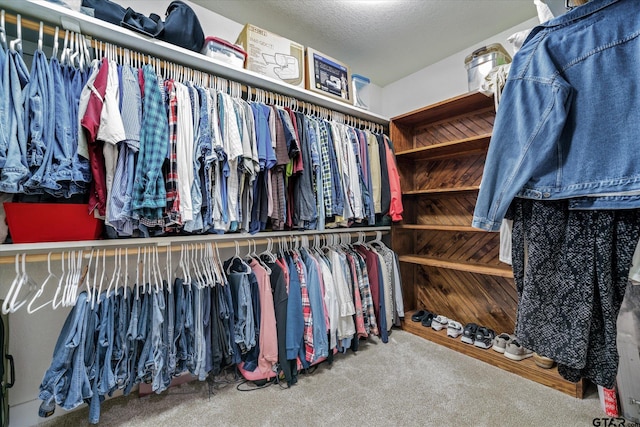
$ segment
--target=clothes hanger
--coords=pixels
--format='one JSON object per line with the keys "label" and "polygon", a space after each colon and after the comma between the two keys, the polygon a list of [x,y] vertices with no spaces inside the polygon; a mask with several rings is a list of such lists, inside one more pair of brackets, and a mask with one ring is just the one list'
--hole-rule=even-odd
{"label": "clothes hanger", "polygon": [[237,239],[235,242],[234,240],[235,248],[235,253],[228,265],[226,272],[228,274],[232,273],[231,272],[230,270],[233,264],[233,261],[237,259],[245,269],[244,273],[248,275],[251,271],[250,267],[248,266],[239,254],[239,245]]}
{"label": "clothes hanger", "polygon": [[117,286],[115,286],[117,280],[118,272],[118,256],[119,248],[114,249],[114,257],[113,255],[114,262],[114,266],[113,266],[111,279],[109,283],[105,292],[106,294],[106,298],[110,298],[111,289],[115,287],[114,294],[117,294]]}
{"label": "clothes hanger", "polygon": [[211,267],[210,259],[208,255],[209,254],[207,245],[203,243],[201,247],[200,253],[201,257],[200,259],[203,271],[205,274],[209,286],[214,286],[216,282],[216,278]]}
{"label": "clothes hanger", "polygon": [[41,20],[39,24],[38,41],[37,46],[37,50],[42,51],[43,45],[43,25],[44,25],[42,21]]}
{"label": "clothes hanger", "polygon": [[130,278],[128,266],[128,248],[125,248],[125,269],[126,277],[122,279],[124,280],[123,287],[123,299],[127,299],[128,290],[129,288],[128,287],[130,282]]}
{"label": "clothes hanger", "polygon": [[20,254],[16,254],[15,259],[15,275],[13,280],[9,288],[7,295],[6,295],[2,305],[2,311],[6,316],[10,311],[10,303],[13,297],[13,295],[16,291],[17,284],[21,280],[20,261]]}
{"label": "clothes hanger", "polygon": [[216,255],[216,264],[215,264],[219,273],[223,279],[223,284],[228,282],[226,273],[225,272],[223,267],[222,258],[220,257],[219,248],[217,244],[218,243],[214,243]]}
{"label": "clothes hanger", "polygon": [[213,273],[216,283],[224,283],[224,279],[219,267],[218,259],[213,249],[213,243],[209,242],[207,246],[207,252],[208,254],[210,267]]}
{"label": "clothes hanger", "polygon": [[140,284],[143,279],[141,275],[140,269],[141,257],[141,249],[139,246],[137,251],[136,272],[136,283],[134,284],[135,288],[135,296],[136,300],[139,300],[140,296],[139,291],[141,285]]}
{"label": "clothes hanger", "polygon": [[17,17],[16,29],[17,37],[9,43],[10,50],[17,51],[21,53],[22,51],[22,36],[21,19],[21,15],[17,13],[16,19]]}
{"label": "clothes hanger", "polygon": [[50,304],[52,305],[53,299],[48,301],[37,307],[33,307],[34,302],[42,295],[45,287],[49,281],[53,279],[58,277],[52,272],[51,267],[51,260],[52,252],[49,252],[47,258],[47,264],[48,274],[34,296],[29,303],[27,307],[27,311],[30,315]]}
{"label": "clothes hanger", "polygon": [[[15,312],[29,301],[29,298],[38,287],[28,274],[26,268],[26,253],[23,253],[21,257],[21,278],[16,285],[16,289],[11,299],[9,306],[10,314]],[[24,298],[19,302],[16,301],[21,290],[24,285],[28,285],[28,291]]]}
{"label": "clothes hanger", "polygon": [[169,293],[172,293],[173,286],[172,285],[173,279],[171,276],[172,254],[172,247],[168,246],[166,251],[165,268],[165,272],[167,276],[166,278],[167,280],[167,288]]}
{"label": "clothes hanger", "polygon": [[[65,254],[68,253],[63,251],[61,255],[61,262],[62,272],[60,277],[58,281],[58,285],[54,294],[52,301],[52,308],[55,310],[62,304],[63,300],[63,288],[62,284],[65,279]],[[60,301],[56,302],[57,296],[60,296]]]}
{"label": "clothes hanger", "polygon": [[79,250],[77,256],[76,261],[75,276],[72,282],[72,285],[68,294],[67,306],[74,306],[77,299],[77,294],[78,288],[82,286],[88,271],[88,268],[82,268],[83,254],[83,250]]}
{"label": "clothes hanger", "polygon": [[157,271],[158,277],[159,287],[159,291],[164,291],[165,287],[165,279],[163,275],[163,267],[161,266],[160,257],[160,251],[157,245],[154,248],[155,263]]}
{"label": "clothes hanger", "polygon": [[73,279],[75,275],[75,265],[76,267],[75,258],[75,251],[70,251],[67,260],[68,273],[65,279],[65,283],[63,288],[62,299],[62,306],[65,307],[68,305],[68,301],[69,299],[68,295],[70,291],[70,284]]}
{"label": "clothes hanger", "polygon": [[4,50],[7,50],[7,39],[5,25],[5,11],[4,9],[0,11],[0,41]]}

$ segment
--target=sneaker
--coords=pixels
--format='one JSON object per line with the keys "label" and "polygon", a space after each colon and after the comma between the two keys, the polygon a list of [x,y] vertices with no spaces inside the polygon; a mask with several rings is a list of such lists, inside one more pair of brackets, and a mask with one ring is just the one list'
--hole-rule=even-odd
{"label": "sneaker", "polygon": [[504,353],[505,357],[515,361],[520,361],[532,356],[533,356],[533,351],[523,347],[517,340],[513,340],[507,344]]}
{"label": "sneaker", "polygon": [[438,317],[433,318],[431,326],[433,330],[438,331],[439,331],[447,327],[449,320],[447,317],[440,315],[436,316]]}
{"label": "sneaker", "polygon": [[461,341],[465,343],[473,345],[474,343],[476,333],[478,326],[477,324],[473,323],[467,323],[463,329]]}
{"label": "sneaker", "polygon": [[479,327],[476,332],[474,342],[473,341],[474,346],[485,349],[489,349],[492,345],[493,341],[495,337],[495,332],[491,329],[484,327]]}
{"label": "sneaker", "polygon": [[447,336],[452,338],[456,338],[462,334],[463,332],[463,328],[461,324],[462,323],[456,322],[458,321],[449,320],[447,327]]}
{"label": "sneaker", "polygon": [[493,341],[492,349],[499,353],[504,354],[508,344],[514,340],[516,336],[510,334],[502,333],[495,337]]}
{"label": "sneaker", "polygon": [[42,401],[39,407],[38,413],[39,417],[45,418],[53,415],[55,411],[56,405],[54,398],[52,396],[52,398],[48,400]]}
{"label": "sneaker", "polygon": [[546,369],[551,369],[554,365],[555,363],[553,359],[534,353],[533,355],[533,359],[536,365],[541,368]]}

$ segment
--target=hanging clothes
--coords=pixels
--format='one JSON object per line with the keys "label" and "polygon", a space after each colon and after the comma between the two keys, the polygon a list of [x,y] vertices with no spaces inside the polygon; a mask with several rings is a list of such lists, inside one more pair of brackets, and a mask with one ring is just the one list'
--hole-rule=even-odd
{"label": "hanging clothes", "polygon": [[513,219],[513,269],[519,301],[515,334],[522,345],[557,362],[559,374],[573,382],[586,378],[603,387],[613,387],[617,376],[618,356],[616,349],[616,320],[626,289],[631,261],[640,233],[640,213],[637,209],[614,211],[584,211],[568,209],[568,202],[538,201],[515,199],[509,217]]}

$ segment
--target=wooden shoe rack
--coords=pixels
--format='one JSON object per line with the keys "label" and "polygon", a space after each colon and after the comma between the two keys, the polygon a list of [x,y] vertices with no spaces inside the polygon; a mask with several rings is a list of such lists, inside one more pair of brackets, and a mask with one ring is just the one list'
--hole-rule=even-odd
{"label": "wooden shoe rack", "polygon": [[492,350],[483,350],[446,336],[446,331],[436,332],[410,320],[414,310],[423,308],[465,324],[471,322],[494,329],[497,333],[514,331],[517,305],[517,296],[511,266],[499,261],[499,233],[490,233],[475,229],[470,226],[495,116],[494,99],[476,92],[471,92],[391,119],[390,134],[394,144],[403,193],[404,221],[392,227],[392,244],[400,259],[406,313],[403,328],[410,332],[501,368],[579,398],[583,396],[585,384],[568,382],[559,375],[556,368],[549,370],[538,368],[531,359],[515,362]]}

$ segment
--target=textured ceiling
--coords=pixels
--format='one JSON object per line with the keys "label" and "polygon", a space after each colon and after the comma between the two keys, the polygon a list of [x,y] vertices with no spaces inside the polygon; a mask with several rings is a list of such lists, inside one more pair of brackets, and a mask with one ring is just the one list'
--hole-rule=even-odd
{"label": "textured ceiling", "polygon": [[349,65],[352,71],[366,76],[379,86],[387,85],[440,60],[536,16],[536,10],[532,0],[192,0],[193,2],[241,24],[250,23],[315,49]]}

